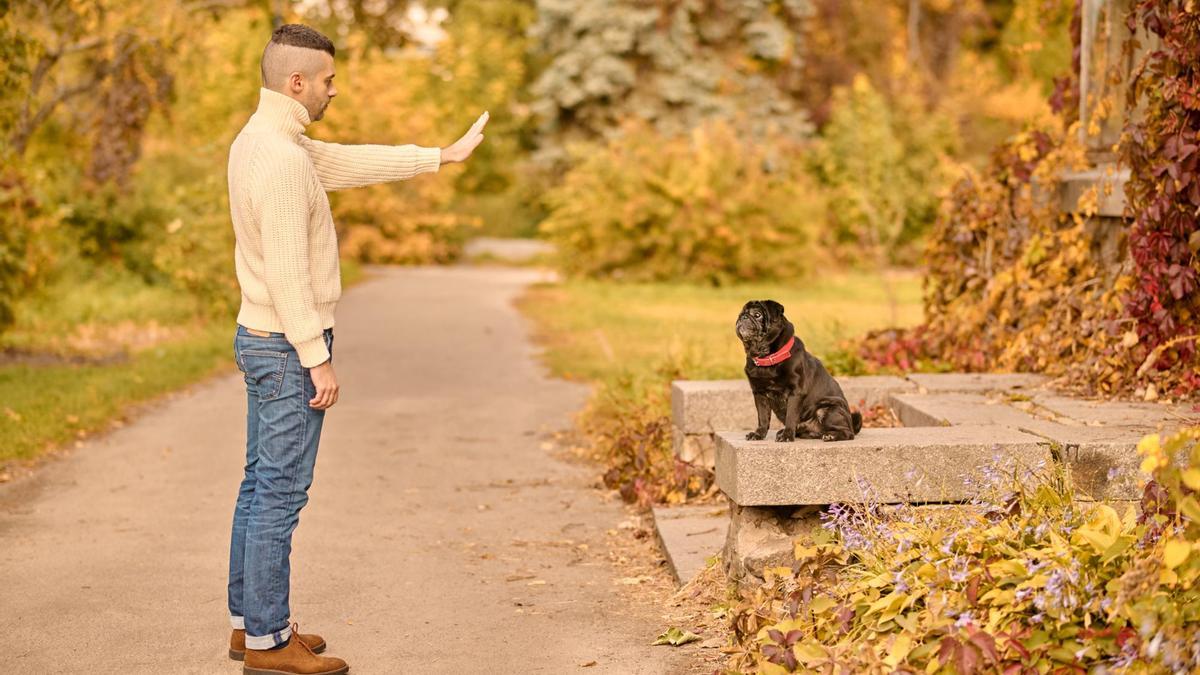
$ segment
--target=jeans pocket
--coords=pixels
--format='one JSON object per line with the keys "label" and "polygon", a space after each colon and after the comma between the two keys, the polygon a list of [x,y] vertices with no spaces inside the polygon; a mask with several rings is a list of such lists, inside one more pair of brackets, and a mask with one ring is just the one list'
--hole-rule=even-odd
{"label": "jeans pocket", "polygon": [[256,387],[260,401],[271,400],[279,396],[282,389],[287,358],[287,353],[267,350],[244,349],[240,351],[241,359],[247,383]]}

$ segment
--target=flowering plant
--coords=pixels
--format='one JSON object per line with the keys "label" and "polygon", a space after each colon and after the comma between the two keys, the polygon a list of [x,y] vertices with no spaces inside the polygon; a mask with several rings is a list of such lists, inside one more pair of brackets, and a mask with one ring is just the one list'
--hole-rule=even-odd
{"label": "flowering plant", "polygon": [[1102,668],[1114,673],[1150,665],[1175,672],[1195,672],[1200,666],[1200,530],[1200,431],[1198,427],[1166,437],[1150,436],[1138,446],[1149,476],[1142,505],[1123,508],[1076,499],[1066,469],[1055,467],[986,475],[984,497],[964,507],[885,507],[877,504],[833,505],[824,516],[825,528],[795,544],[796,563],[790,568],[767,569],[765,582],[733,614],[732,671],[775,672],[1074,672]]}

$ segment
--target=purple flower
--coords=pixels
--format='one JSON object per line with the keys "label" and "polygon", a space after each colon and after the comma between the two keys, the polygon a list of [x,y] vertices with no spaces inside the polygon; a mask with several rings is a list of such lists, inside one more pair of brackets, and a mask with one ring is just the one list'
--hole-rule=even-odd
{"label": "purple flower", "polygon": [[964,611],[959,615],[954,624],[956,628],[964,628],[973,623],[973,618],[970,611]]}

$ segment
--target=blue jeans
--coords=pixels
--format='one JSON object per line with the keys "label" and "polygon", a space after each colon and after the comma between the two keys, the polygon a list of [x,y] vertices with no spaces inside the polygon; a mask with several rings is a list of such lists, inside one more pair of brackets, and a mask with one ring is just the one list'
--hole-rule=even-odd
{"label": "blue jeans", "polygon": [[[291,635],[289,593],[291,540],[302,508],[307,503],[325,411],[311,408],[308,403],[316,394],[309,370],[301,366],[297,353],[282,333],[271,333],[266,337],[254,336],[239,324],[233,344],[238,368],[244,373],[247,392],[247,430],[246,463],[233,517],[228,588],[228,607],[233,628],[245,628],[247,648],[264,650],[287,641]],[[324,330],[324,339],[332,355],[332,328]]]}

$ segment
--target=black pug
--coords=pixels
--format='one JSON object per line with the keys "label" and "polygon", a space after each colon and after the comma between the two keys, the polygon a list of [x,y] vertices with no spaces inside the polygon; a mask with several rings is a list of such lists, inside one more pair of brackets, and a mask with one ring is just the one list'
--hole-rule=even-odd
{"label": "black pug", "polygon": [[735,324],[737,334],[743,343],[747,357],[745,369],[754,397],[758,419],[757,429],[746,436],[747,440],[762,440],[768,431],[772,410],[784,426],[776,435],[777,442],[788,442],[798,438],[820,438],[826,441],[852,440],[861,429],[863,416],[858,412],[852,412],[840,387],[819,360],[806,351],[802,341],[795,335],[794,326],[784,315],[784,306],[772,300],[746,302]]}

